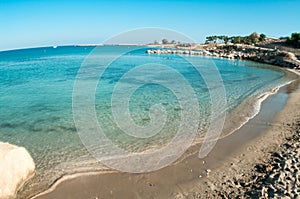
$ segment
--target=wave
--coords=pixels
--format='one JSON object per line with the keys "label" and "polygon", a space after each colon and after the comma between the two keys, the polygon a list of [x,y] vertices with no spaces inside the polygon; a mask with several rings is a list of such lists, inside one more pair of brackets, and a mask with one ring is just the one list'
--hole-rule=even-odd
{"label": "wave", "polygon": [[263,93],[256,97],[256,100],[253,105],[253,110],[251,111],[252,110],[247,111],[251,113],[251,112],[253,113],[248,116],[244,117],[243,121],[239,125],[229,132],[228,132],[224,135],[220,137],[219,138],[218,140],[229,136],[238,130],[257,115],[258,115],[261,110],[261,106],[264,101],[269,97],[272,95],[276,94],[280,89],[281,88],[297,80],[291,80],[293,81],[289,81],[278,86],[277,86],[269,91]]}

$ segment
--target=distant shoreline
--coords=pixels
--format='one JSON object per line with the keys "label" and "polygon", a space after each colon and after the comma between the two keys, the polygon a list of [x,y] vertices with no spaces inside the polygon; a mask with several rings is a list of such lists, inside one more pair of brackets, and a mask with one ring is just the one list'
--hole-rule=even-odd
{"label": "distant shoreline", "polygon": [[[241,59],[259,62],[262,63],[275,65],[283,67],[300,69],[300,60],[297,59],[300,55],[300,48],[298,53],[297,48],[287,48],[280,50],[277,48],[270,48],[266,46],[257,46],[241,44],[216,44],[212,45],[200,44],[194,44],[193,46],[187,47],[170,46],[158,45],[153,45],[153,48],[162,48],[160,49],[147,50],[147,54],[174,54],[204,56],[217,57],[231,59]],[[294,52],[291,51],[297,51],[297,54]]]}
{"label": "distant shoreline", "polygon": [[[188,46],[180,46],[176,44],[73,44],[67,45],[49,46],[33,47],[16,49],[4,50],[0,50],[0,53],[3,53],[11,51],[44,48],[53,48],[55,49],[61,47],[83,47],[118,46],[138,46],[145,47],[154,48],[153,50],[147,50],[147,54],[172,54],[195,55],[206,56],[227,58],[230,59],[242,59],[275,65],[283,67],[292,68],[296,68],[300,69],[300,61],[298,57],[300,57],[300,49],[295,48],[291,47],[290,48],[277,46],[270,48],[270,44],[259,45],[255,46],[254,45],[238,44],[200,44],[187,44]],[[161,48],[157,50],[156,48]]]}

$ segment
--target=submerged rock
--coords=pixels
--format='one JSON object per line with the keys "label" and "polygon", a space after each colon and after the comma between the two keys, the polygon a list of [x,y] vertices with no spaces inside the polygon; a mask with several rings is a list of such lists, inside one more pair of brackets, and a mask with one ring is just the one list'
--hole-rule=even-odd
{"label": "submerged rock", "polygon": [[29,179],[34,175],[35,169],[35,165],[32,158],[25,148],[12,145],[8,143],[4,143],[0,142],[0,195],[0,199],[5,199],[14,198],[19,188]]}

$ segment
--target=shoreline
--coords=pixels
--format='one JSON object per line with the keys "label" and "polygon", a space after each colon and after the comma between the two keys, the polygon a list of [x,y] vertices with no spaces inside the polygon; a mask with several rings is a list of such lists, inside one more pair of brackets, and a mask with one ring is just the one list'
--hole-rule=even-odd
{"label": "shoreline", "polygon": [[[286,104],[283,109],[279,110],[274,117],[273,122],[269,124],[269,128],[262,132],[261,135],[251,140],[236,150],[227,161],[223,164],[212,174],[211,178],[207,179],[203,185],[196,188],[195,187],[184,193],[185,196],[196,195],[200,198],[206,197],[219,198],[223,197],[228,198],[235,198],[242,195],[250,197],[252,196],[256,198],[262,197],[267,198],[287,197],[296,198],[300,197],[299,189],[299,179],[297,180],[297,176],[299,176],[299,163],[295,158],[299,158],[300,136],[299,132],[300,122],[299,120],[300,110],[299,102],[300,98],[300,86],[299,79],[287,87],[288,98]],[[298,192],[297,188],[291,189],[291,185],[298,187]],[[299,75],[299,71],[295,72]]]}
{"label": "shoreline", "polygon": [[[83,173],[79,173],[72,175],[68,175],[61,178],[56,181],[49,189],[34,196],[31,198],[51,198],[51,193],[56,192],[61,186],[69,184],[67,182],[79,181],[78,184],[81,180],[79,179],[85,179],[85,181],[92,181],[91,179],[101,178],[101,176],[105,176],[104,179],[111,181],[109,176],[116,176],[120,177],[124,176],[130,177],[131,175],[136,177],[136,174],[126,174],[118,172],[105,173],[101,172],[87,172]],[[191,158],[191,156],[195,156],[195,153],[190,152],[194,150],[199,147],[196,145],[190,148],[186,153],[190,153],[188,157],[180,158],[180,161],[174,165],[169,166],[165,168],[160,172],[156,171],[149,174],[138,174],[138,176],[147,176],[152,175],[156,172],[161,173],[168,173],[164,169],[175,170],[169,167],[177,167],[182,168],[184,164],[186,168],[186,165],[182,162],[187,160],[193,162],[192,165],[197,165],[198,167],[201,162],[202,170],[196,175],[201,176],[199,181],[203,180],[204,176],[210,174],[210,169],[207,169],[208,167],[211,168],[213,167],[214,157],[208,157],[208,160],[198,160],[194,158],[196,157]],[[223,142],[221,140],[225,139],[225,140],[231,137],[235,134],[235,132],[242,128],[246,125],[262,111],[260,108],[258,112],[253,117],[248,119],[243,125],[229,135],[221,139],[219,142]],[[269,92],[269,94],[263,97],[262,101],[260,104],[264,103],[264,101],[270,98],[275,93]],[[289,71],[297,74],[298,75],[297,71],[289,70]],[[286,87],[286,85],[282,85],[279,89],[283,87]],[[56,197],[59,195],[55,195],[55,199]],[[191,173],[193,173],[192,170],[191,168]],[[47,197],[48,194],[50,197]],[[262,132],[258,133],[259,134]],[[131,183],[132,185],[132,180]],[[275,92],[277,94],[279,94]]]}

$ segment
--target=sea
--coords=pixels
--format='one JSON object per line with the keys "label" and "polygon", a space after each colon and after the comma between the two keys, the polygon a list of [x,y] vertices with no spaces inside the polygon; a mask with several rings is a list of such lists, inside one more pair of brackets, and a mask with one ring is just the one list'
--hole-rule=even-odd
{"label": "sea", "polygon": [[[21,192],[37,193],[46,189],[63,176],[81,172],[100,171],[106,172],[112,169],[97,161],[84,144],[79,133],[74,114],[74,86],[78,81],[95,82],[95,88],[81,88],[83,97],[90,89],[94,100],[94,112],[99,124],[107,137],[115,144],[127,151],[142,153],[151,150],[155,150],[171,142],[179,128],[183,109],[197,111],[199,117],[184,121],[193,124],[197,123],[197,131],[193,142],[201,141],[211,123],[212,103],[222,102],[220,114],[226,112],[228,125],[224,127],[223,137],[230,134],[258,113],[261,99],[270,94],[279,87],[293,80],[285,71],[278,67],[249,61],[233,60],[201,56],[170,54],[147,54],[146,51],[155,48],[143,46],[58,46],[4,51],[0,51],[0,142],[8,142],[15,145],[25,147],[31,155],[36,165],[36,174],[24,187]],[[157,124],[150,122],[157,117],[163,118],[163,122],[158,121],[157,125],[164,125],[160,128],[153,128],[157,131],[140,137],[124,133],[123,127],[137,125],[130,129],[134,132],[138,127]],[[163,112],[154,112],[153,107],[158,104],[163,108]],[[126,106],[129,112],[124,119],[123,109],[115,106]],[[212,95],[212,90],[221,88],[226,92]],[[187,96],[187,90],[194,99],[193,104]],[[105,148],[100,140],[99,146],[105,152]],[[124,94],[114,95],[121,90]],[[117,97],[116,104],[112,99]],[[218,84],[212,83],[218,80]],[[121,84],[118,91],[117,86]],[[82,109],[86,108],[83,104]]]}

